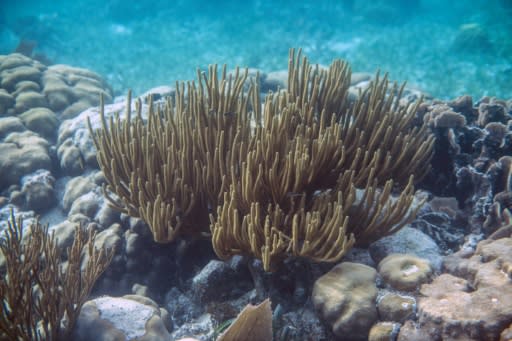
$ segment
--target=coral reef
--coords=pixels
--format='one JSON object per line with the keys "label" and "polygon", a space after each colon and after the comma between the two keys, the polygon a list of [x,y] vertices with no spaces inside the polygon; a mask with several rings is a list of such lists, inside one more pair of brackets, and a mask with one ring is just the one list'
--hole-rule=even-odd
{"label": "coral reef", "polygon": [[[112,322],[127,321],[115,331],[104,327],[94,300],[84,304],[79,321],[88,323],[73,329],[73,338],[108,338],[116,335],[124,339],[136,327],[149,338],[211,340],[248,304],[256,304],[269,297],[273,304],[264,313],[272,316],[274,340],[320,340],[501,339],[510,338],[510,268],[512,140],[510,134],[512,101],[486,97],[476,100],[466,95],[447,102],[427,97],[419,105],[420,91],[388,85],[386,77],[352,74],[346,64],[337,60],[328,67],[312,65],[303,56],[291,53],[288,71],[261,73],[254,69],[229,71],[213,67],[198,76],[198,81],[154,88],[145,93],[153,98],[136,98],[87,109],[78,114],[64,112],[76,102],[75,111],[97,102],[98,78],[70,67],[46,67],[15,55],[0,57],[1,61],[20,62],[20,69],[8,64],[3,76],[7,88],[0,89],[0,150],[0,236],[5,236],[11,211],[31,226],[40,214],[59,250],[72,248],[77,224],[97,231],[94,247],[115,250],[109,267],[98,280],[91,295],[106,295],[99,306],[106,315],[105,303],[113,305],[112,314],[123,308],[113,303],[130,298],[135,313],[118,315]],[[180,187],[179,182],[187,184],[195,208],[185,215],[182,199],[176,199],[176,215],[171,221],[175,230],[167,231],[167,222],[156,214],[155,226],[163,227],[162,243],[155,243],[151,223],[126,214],[131,199],[154,202],[162,186],[167,194]],[[89,117],[94,137],[106,127],[109,133],[101,144],[121,145],[100,160],[87,123]],[[370,279],[354,283],[349,272],[341,282],[332,278],[347,264],[367,269]],[[110,186],[115,173],[125,173],[117,185],[130,196],[126,198],[107,190],[113,202],[126,210],[121,214],[103,194],[102,187]],[[45,91],[44,75],[56,90]],[[359,327],[350,329],[351,321],[361,316]],[[181,167],[191,173],[194,177],[182,177]],[[408,164],[420,155],[422,164]],[[114,171],[99,166],[113,163]],[[349,252],[351,233],[356,240]],[[144,177],[132,183],[142,169]],[[173,174],[160,168],[167,163]],[[33,235],[26,227],[24,240]],[[143,139],[148,146],[137,147]],[[87,327],[89,322],[103,327]],[[343,263],[335,265],[341,254]]]}
{"label": "coral reef", "polygon": [[62,120],[73,117],[84,109],[99,104],[100,93],[108,101],[112,101],[112,91],[106,82],[97,74],[89,70],[62,65],[46,66],[37,61],[18,53],[0,56],[0,154],[0,172],[4,175],[0,181],[0,191],[5,190],[9,185],[18,185],[18,179],[39,169],[54,170],[49,147],[57,136],[56,132]]}
{"label": "coral reef", "polygon": [[391,285],[394,289],[405,291],[413,291],[419,288],[418,286],[430,280],[432,276],[433,272],[432,268],[428,261],[410,254],[390,254],[380,262],[378,266],[379,273],[385,281]]}
{"label": "coral reef", "polygon": [[[150,106],[146,125],[141,116],[141,103],[137,101],[137,116],[133,118],[128,104],[126,120],[103,118],[102,129],[95,131],[90,127],[98,153],[98,162],[106,177],[108,187],[117,197],[107,194],[113,205],[131,216],[140,217],[147,222],[157,242],[173,241],[180,235],[205,233],[208,208],[212,210],[210,227],[214,249],[220,258],[225,259],[235,254],[247,254],[262,260],[265,270],[271,270],[287,256],[305,257],[320,261],[335,261],[341,258],[354,242],[364,245],[396,231],[413,218],[419,205],[413,203],[413,179],[419,180],[428,172],[433,142],[425,127],[414,127],[412,123],[418,104],[399,105],[403,87],[389,87],[387,78],[376,78],[354,103],[347,101],[350,73],[347,63],[337,60],[327,69],[312,66],[307,59],[291,50],[289,59],[288,86],[286,90],[266,96],[264,103],[260,102],[258,77],[250,82],[247,92],[243,93],[248,71],[227,76],[225,67],[219,79],[216,66],[209,68],[208,76],[199,74],[197,83],[177,84],[174,102],[168,101],[164,108]],[[401,189],[396,199],[392,197],[392,189]]]}
{"label": "coral reef", "polygon": [[[17,184],[22,176],[27,175],[37,170],[41,169],[52,170],[52,162],[49,151],[50,146],[49,142],[35,133],[28,130],[21,132],[14,132],[5,137],[0,144],[0,173],[3,175],[0,178],[0,191],[11,185]],[[0,119],[0,125],[2,125],[2,121],[7,119]]]}
{"label": "coral reef", "polygon": [[100,93],[109,101],[112,99],[112,90],[100,76],[89,70],[63,65],[46,66],[37,61],[18,53],[0,56],[0,110],[0,115],[5,116],[19,115],[30,109],[45,108],[56,114],[63,119],[70,118],[91,106],[98,105]]}

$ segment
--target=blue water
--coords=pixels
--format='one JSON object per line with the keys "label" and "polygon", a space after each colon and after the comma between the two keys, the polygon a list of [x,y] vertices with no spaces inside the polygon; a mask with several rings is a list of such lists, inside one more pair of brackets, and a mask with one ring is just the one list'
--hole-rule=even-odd
{"label": "blue water", "polygon": [[411,86],[443,99],[469,94],[479,98],[486,95],[512,99],[512,0],[441,1],[401,0],[289,1],[230,1],[182,0],[174,1],[152,0],[127,1],[43,0],[0,0],[0,55],[14,51],[21,40],[35,42],[34,54],[43,55],[53,63],[65,63],[94,70],[107,79],[118,95],[130,88],[139,93],[159,85],[173,85],[176,80],[193,79],[197,68],[205,68],[212,63],[246,66],[271,71],[286,69],[289,47],[301,47],[313,62],[327,64],[334,58],[343,58],[351,63],[353,71],[374,72],[378,69],[389,72],[392,79],[406,81]]}

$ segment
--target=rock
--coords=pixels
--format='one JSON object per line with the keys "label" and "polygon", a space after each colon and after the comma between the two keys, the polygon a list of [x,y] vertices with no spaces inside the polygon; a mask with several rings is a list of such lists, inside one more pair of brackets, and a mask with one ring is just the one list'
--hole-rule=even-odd
{"label": "rock", "polygon": [[182,325],[171,333],[172,340],[177,340],[186,337],[185,341],[191,337],[198,339],[202,341],[212,340],[213,338],[216,323],[215,322],[210,314],[203,314],[198,318]]}
{"label": "rock", "polygon": [[8,135],[0,145],[0,174],[3,174],[0,178],[0,191],[11,184],[17,184],[20,178],[39,169],[51,170],[52,164],[49,154],[49,143],[44,139],[34,133],[29,131],[23,132],[15,132]]}
{"label": "rock", "polygon": [[381,261],[378,266],[379,273],[385,282],[397,290],[410,291],[418,290],[421,284],[428,282],[433,274],[433,269],[428,261],[410,254],[391,254]]}
{"label": "rock", "polygon": [[367,265],[371,267],[376,267],[376,265],[369,253],[368,249],[364,248],[353,247],[344,255],[343,260],[346,261],[355,263],[359,263]]}
{"label": "rock", "polygon": [[[288,312],[283,315],[279,325],[280,329],[280,335],[282,335],[281,339],[277,336],[275,336],[275,340],[328,340],[330,335],[315,313],[314,309],[313,309],[308,306],[302,309]],[[277,331],[278,323],[274,317],[273,322],[273,329]],[[293,327],[295,326],[300,326],[300,329]]]}
{"label": "rock", "polygon": [[335,335],[349,339],[354,339],[367,340],[371,326],[376,322],[378,317],[375,305],[375,300],[377,296],[377,288],[375,283],[377,275],[376,270],[366,265],[355,263],[344,262],[334,267],[331,271],[321,277],[315,282],[312,295],[313,304],[323,320],[325,320],[332,328]]}
{"label": "rock", "polygon": [[236,274],[227,263],[216,260],[212,260],[192,279],[191,289],[194,298],[199,303],[203,304],[207,302],[218,301],[227,296],[231,292],[231,288],[236,287],[237,281],[235,282]]}
{"label": "rock", "polygon": [[39,170],[34,173],[24,176],[21,181],[22,185],[21,191],[24,195],[26,207],[39,213],[50,208],[56,204],[56,194],[54,189],[55,179],[48,170]]}
{"label": "rock", "polygon": [[104,296],[93,300],[87,301],[83,306],[77,321],[74,333],[74,340],[81,341],[95,340],[100,341],[128,341],[132,340],[145,341],[157,341],[172,340],[162,316],[162,312],[155,303],[146,298],[132,295],[117,298],[108,296]]}
{"label": "rock", "polygon": [[[184,324],[188,321],[192,321],[202,315],[204,312],[203,308],[195,303],[187,296],[182,293],[179,289],[175,288],[171,288],[165,297],[165,306],[171,317],[174,322],[174,324],[180,326]],[[180,336],[186,336],[185,334]]]}
{"label": "rock", "polygon": [[[457,206],[457,201],[453,198],[444,198],[436,197],[429,202],[424,213],[419,214],[411,224],[415,228],[426,234],[434,240],[441,248],[444,252],[457,251],[464,242],[465,232],[465,226],[456,221],[461,216],[460,211]],[[438,264],[436,270],[440,270]]]}
{"label": "rock", "polygon": [[429,260],[432,266],[436,271],[441,268],[442,260],[441,251],[436,243],[426,234],[416,229],[406,226],[395,234],[382,238],[370,245],[369,250],[371,256],[377,264],[387,256],[394,253],[405,254],[413,254],[421,258]]}
{"label": "rock", "polygon": [[148,297],[149,295],[149,291],[148,287],[137,283],[135,283],[132,287],[132,293],[137,295],[140,296]]}
{"label": "rock", "polygon": [[56,136],[59,123],[58,119],[54,112],[49,109],[39,107],[41,108],[37,108],[29,109],[19,116],[27,128],[37,133],[45,138],[50,140],[54,140]]}
{"label": "rock", "polygon": [[194,300],[185,295],[176,288],[172,288],[165,296],[166,305],[165,305],[173,322],[176,327],[171,335],[173,340],[188,337],[194,337],[201,340],[213,340],[214,328],[217,323],[211,314],[205,313],[205,307],[202,305],[197,305]]}

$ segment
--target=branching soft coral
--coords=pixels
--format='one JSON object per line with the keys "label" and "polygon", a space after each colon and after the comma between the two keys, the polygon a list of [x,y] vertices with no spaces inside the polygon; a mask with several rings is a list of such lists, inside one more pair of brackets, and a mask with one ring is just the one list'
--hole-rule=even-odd
{"label": "branching soft coral", "polygon": [[[429,170],[433,139],[425,127],[413,127],[412,123],[418,103],[403,106],[398,104],[404,87],[389,87],[387,77],[381,78],[377,75],[366,90],[362,91],[355,102],[349,102],[350,67],[339,59],[326,68],[311,65],[307,59],[290,50],[287,88],[267,95],[264,102],[260,102],[258,77],[247,82],[247,71],[227,75],[225,67],[219,77],[216,66],[210,67],[208,76],[199,73],[197,83],[178,83],[174,102],[169,100],[164,108],[150,108],[148,121],[145,125],[140,114],[124,121],[115,119],[93,134],[98,151],[98,160],[108,182],[108,188],[121,199],[114,204],[129,214],[143,218],[149,224],[156,241],[166,242],[186,233],[194,234],[211,232],[213,246],[217,254],[224,259],[236,254],[246,254],[261,259],[266,270],[271,270],[288,256],[304,257],[319,261],[337,261],[356,243],[365,244],[397,230],[414,217],[416,209],[413,204],[413,182],[422,178]],[[210,230],[206,229],[205,217],[211,208]],[[399,195],[392,199],[393,191]]]}
{"label": "branching soft coral", "polygon": [[0,240],[0,250],[5,258],[5,269],[0,269],[0,340],[68,340],[82,306],[87,299],[96,281],[110,263],[115,250],[99,250],[94,247],[95,235],[92,231],[87,232],[76,226],[74,243],[67,251],[67,262],[63,262],[54,235],[48,232],[48,227],[41,225],[37,222],[31,225],[29,233],[25,234],[21,219],[17,219],[12,215],[5,234]]}

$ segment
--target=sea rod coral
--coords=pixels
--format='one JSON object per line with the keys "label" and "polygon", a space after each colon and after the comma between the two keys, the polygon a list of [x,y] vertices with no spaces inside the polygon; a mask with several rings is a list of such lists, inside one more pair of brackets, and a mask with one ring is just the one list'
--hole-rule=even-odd
{"label": "sea rod coral", "polygon": [[260,100],[259,77],[249,78],[247,70],[228,74],[224,66],[220,75],[216,65],[210,67],[207,74],[198,72],[197,82],[177,83],[175,96],[162,105],[151,105],[147,122],[142,119],[140,101],[134,118],[128,105],[127,120],[103,118],[102,128],[91,132],[98,151],[98,161],[108,183],[106,194],[113,205],[129,215],[142,218],[149,226],[156,242],[170,242],[183,235],[211,235],[214,250],[220,258],[225,259],[235,254],[250,255],[262,260],[265,270],[272,271],[286,256],[303,257],[319,261],[335,261],[341,258],[354,243],[365,245],[385,235],[395,232],[413,218],[419,206],[413,203],[413,183],[421,179],[429,170],[429,161],[432,155],[433,138],[425,126],[415,127],[413,120],[419,102],[406,105],[399,104],[403,88],[395,84],[390,87],[387,77],[376,76],[367,89],[361,92],[355,102],[348,99],[351,72],[347,63],[337,59],[327,68],[312,65],[301,53],[290,50],[287,88],[267,95],[264,101]]}
{"label": "sea rod coral", "polygon": [[108,266],[113,258],[114,250],[98,249],[94,246],[96,235],[91,229],[87,231],[78,226],[75,229],[73,244],[68,248],[65,262],[54,234],[48,232],[48,226],[43,226],[37,221],[25,229],[21,218],[15,218],[12,213],[7,229],[0,239],[0,251],[5,261],[0,267],[0,340],[68,340],[84,303],[87,299],[96,281]]}

